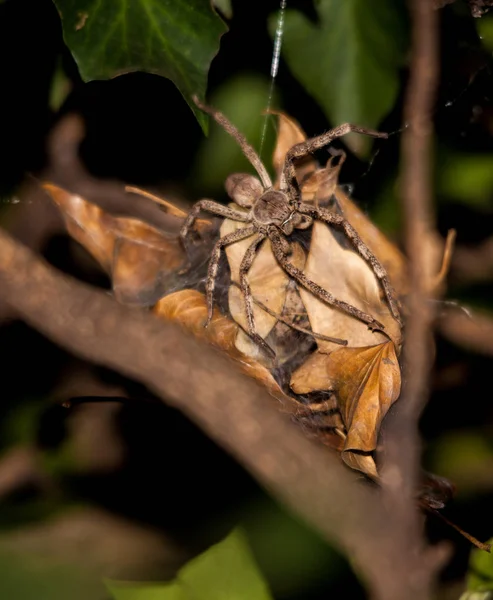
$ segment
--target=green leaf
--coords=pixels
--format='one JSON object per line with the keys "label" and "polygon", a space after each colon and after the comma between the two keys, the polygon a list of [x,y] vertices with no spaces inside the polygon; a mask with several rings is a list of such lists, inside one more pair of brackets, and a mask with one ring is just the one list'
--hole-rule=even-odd
{"label": "green leaf", "polygon": [[441,161],[438,178],[438,192],[448,200],[452,200],[476,207],[488,207],[492,205],[493,187],[493,156],[489,154],[464,154],[448,152],[442,152]]}
{"label": "green leaf", "polygon": [[233,15],[233,11],[232,7],[231,0],[213,0],[214,5],[227,19],[231,19]]}
{"label": "green leaf", "polygon": [[[469,562],[469,569],[467,577],[467,590],[470,592],[493,592],[493,554],[477,549],[472,550]],[[489,543],[493,542],[492,538]],[[469,596],[463,596],[466,598]]]}
{"label": "green leaf", "polygon": [[[404,63],[408,43],[407,18],[400,0],[314,0],[318,21],[314,22],[297,10],[286,10],[282,53],[293,74],[319,104],[333,126],[346,122],[369,127],[376,127],[393,106],[399,89],[399,70]],[[354,134],[345,138],[352,150],[360,154],[365,154],[369,147],[369,140],[363,136]],[[270,31],[273,36],[278,22],[273,17],[270,22]]]}
{"label": "green leaf", "polygon": [[245,535],[237,528],[226,538],[190,562],[181,569],[173,582],[160,584],[152,583],[145,584],[110,581],[105,582],[115,600],[273,600],[252,556]]}
{"label": "green leaf", "polygon": [[180,583],[162,584],[164,583],[139,583],[106,581],[106,585],[114,600],[187,600],[188,596],[185,593]]}
{"label": "green leaf", "polygon": [[0,553],[0,597],[9,600],[68,600],[84,600],[101,597],[102,587],[99,581],[89,575],[84,569],[71,565],[56,564],[49,560],[34,559],[34,557],[19,553],[6,553],[3,549]]}
{"label": "green leaf", "polygon": [[489,51],[493,51],[493,15],[489,15],[477,20],[477,28],[478,34],[482,42],[483,47]]}
{"label": "green leaf", "polygon": [[466,591],[460,596],[459,600],[493,600],[493,592],[488,591],[482,592]]}
{"label": "green leaf", "polygon": [[210,63],[218,51],[220,37],[228,28],[214,12],[208,0],[54,0],[62,20],[64,38],[78,65],[82,78],[86,81],[111,78],[128,72],[143,71],[164,76],[172,80],[187,100],[202,126],[207,122],[205,115],[195,107],[191,98],[195,94],[204,99],[207,83],[207,77]]}

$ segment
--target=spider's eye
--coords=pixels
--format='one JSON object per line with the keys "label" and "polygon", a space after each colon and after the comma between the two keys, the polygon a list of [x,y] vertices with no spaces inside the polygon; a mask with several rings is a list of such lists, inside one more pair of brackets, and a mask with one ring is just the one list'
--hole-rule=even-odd
{"label": "spider's eye", "polygon": [[262,194],[264,190],[259,180],[254,176],[247,174],[232,174],[226,179],[225,186],[228,195],[239,205],[243,207],[251,207],[254,203]]}

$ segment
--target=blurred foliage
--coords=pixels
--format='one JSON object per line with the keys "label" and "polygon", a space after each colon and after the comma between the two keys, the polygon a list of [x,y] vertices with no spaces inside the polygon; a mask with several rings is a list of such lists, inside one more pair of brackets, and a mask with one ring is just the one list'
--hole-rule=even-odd
{"label": "blurred foliage", "polygon": [[323,584],[327,580],[336,579],[349,570],[347,564],[337,552],[326,544],[313,530],[289,515],[273,502],[267,499],[261,499],[245,507],[242,523],[252,549],[263,574],[276,597],[282,597],[297,593],[301,596]]}
{"label": "blurred foliage", "polygon": [[[262,144],[263,124],[266,117],[261,114],[264,110],[269,91],[269,80],[254,74],[229,79],[225,84],[217,89],[210,99],[212,105],[223,112],[254,147],[260,148]],[[221,190],[226,177],[231,173],[238,172],[250,172],[252,167],[233,138],[229,135],[218,125],[213,122],[208,138],[203,141],[197,155],[193,175],[195,184],[204,194]],[[264,141],[262,156],[268,170],[273,172],[270,158],[272,154],[275,140],[275,129],[271,126],[266,129],[266,137]],[[274,121],[273,117],[268,117],[270,126]]]}
{"label": "blurred foliage", "polygon": [[[391,2],[384,0],[369,3],[365,0],[317,0],[315,4],[316,16],[311,18],[299,11],[288,9],[285,18],[285,36],[283,49],[286,60],[293,73],[322,107],[329,121],[335,125],[347,122],[374,128],[378,126],[385,115],[393,108],[399,89],[399,70],[404,66],[408,40],[405,5],[401,0]],[[371,143],[362,136],[353,135],[347,139],[352,151],[365,155]],[[270,31],[275,33],[277,20],[273,17],[270,22]]]}
{"label": "blurred foliage", "polygon": [[453,481],[457,487],[457,493],[460,497],[478,493],[478,491],[487,492],[493,491],[493,481],[491,475],[493,471],[493,440],[490,434],[481,434],[477,431],[464,431],[450,432],[436,440],[429,459],[431,468],[436,472]]}
{"label": "blurred foliage", "polygon": [[440,198],[480,208],[493,207],[493,158],[491,154],[454,153],[448,152],[438,158],[441,167],[438,171],[437,192]]}
{"label": "blurred foliage", "polygon": [[461,596],[461,600],[490,600],[493,593],[493,554],[482,552],[478,550],[472,550],[469,564],[469,571],[467,577],[467,591]]}
{"label": "blurred foliage", "polygon": [[16,554],[9,552],[0,552],[0,594],[2,598],[13,600],[65,600],[69,599],[74,600],[94,600],[101,597],[102,587],[99,581],[88,576],[87,572],[74,566],[51,564],[49,560],[36,559],[29,557],[24,553]]}
{"label": "blurred foliage", "polygon": [[205,553],[194,559],[179,571],[174,581],[160,586],[153,585],[121,583],[108,581],[107,585],[115,600],[268,600],[272,598],[250,552],[246,538],[241,530],[236,529],[224,540],[208,549]]}

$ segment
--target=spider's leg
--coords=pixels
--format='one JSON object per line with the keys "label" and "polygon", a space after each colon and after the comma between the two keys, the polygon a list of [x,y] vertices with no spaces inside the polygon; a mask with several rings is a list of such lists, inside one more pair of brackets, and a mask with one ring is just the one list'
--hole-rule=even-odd
{"label": "spider's leg", "polygon": [[257,172],[265,189],[272,188],[272,181],[267,171],[260,158],[252,146],[248,142],[245,137],[237,129],[221,112],[210,107],[202,103],[195,95],[193,99],[196,105],[203,111],[210,115],[227,133],[233,137],[240,147],[242,151]]}
{"label": "spider's leg", "polygon": [[253,300],[251,291],[247,276],[248,272],[251,267],[255,257],[259,244],[265,239],[266,235],[261,232],[248,248],[244,256],[240,265],[240,287],[244,298],[247,321],[247,328],[248,334],[256,344],[257,343],[270,357],[275,358],[275,353],[272,349],[256,331],[254,314],[253,309]]}
{"label": "spider's leg", "polygon": [[384,331],[384,325],[370,315],[351,305],[343,301],[337,299],[329,292],[311,280],[299,269],[289,262],[283,248],[286,241],[282,237],[274,228],[269,231],[269,237],[275,257],[283,269],[299,284],[328,305],[333,306],[346,313],[366,323],[372,331],[377,330]]}
{"label": "spider's leg", "polygon": [[295,145],[288,151],[286,155],[280,182],[280,190],[288,192],[289,196],[295,198],[299,197],[298,187],[296,183],[296,177],[294,161],[318,150],[329,144],[335,139],[351,132],[359,133],[378,138],[388,138],[388,134],[346,123],[338,126],[321,135],[309,139]]}
{"label": "spider's leg", "polygon": [[201,211],[208,212],[215,215],[224,217],[235,221],[246,222],[252,221],[247,212],[238,211],[222,205],[212,200],[204,199],[194,204],[194,205],[188,214],[180,231],[179,235],[188,258],[188,265],[180,271],[181,274],[185,273],[189,270],[191,263],[187,241],[190,230]]}
{"label": "spider's leg", "polygon": [[185,240],[188,235],[190,230],[201,211],[208,212],[212,214],[230,219],[234,221],[245,222],[250,222],[251,219],[247,213],[235,210],[220,204],[212,200],[204,199],[195,203],[194,205],[188,214],[180,231],[180,239]]}
{"label": "spider's leg", "polygon": [[227,235],[219,239],[215,244],[213,248],[211,257],[208,268],[206,291],[208,314],[204,327],[208,327],[212,319],[213,313],[213,297],[220,256],[222,248],[228,245],[246,238],[252,235],[257,231],[253,224],[242,229],[238,229]]}
{"label": "spider's leg", "polygon": [[308,214],[314,218],[335,226],[342,230],[357,252],[369,265],[382,286],[392,315],[402,328],[403,322],[400,315],[399,304],[396,294],[389,280],[388,275],[384,267],[363,241],[357,232],[347,220],[342,216],[331,212],[325,209],[314,207],[308,204],[302,203],[298,211]]}

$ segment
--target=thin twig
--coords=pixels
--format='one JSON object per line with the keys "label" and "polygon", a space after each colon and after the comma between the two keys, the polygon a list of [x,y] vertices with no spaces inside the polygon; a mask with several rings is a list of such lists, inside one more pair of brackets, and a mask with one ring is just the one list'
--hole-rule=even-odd
{"label": "thin twig", "polygon": [[493,319],[488,315],[479,313],[475,311],[468,315],[456,310],[456,311],[449,310],[442,318],[438,320],[438,329],[443,336],[455,344],[477,353],[493,356]]}
{"label": "thin twig", "polygon": [[[422,534],[421,518],[415,507],[414,497],[418,480],[421,450],[418,429],[418,421],[428,395],[428,382],[432,359],[430,337],[432,326],[434,304],[428,301],[427,293],[432,283],[432,237],[434,233],[434,223],[432,189],[432,145],[433,125],[432,118],[438,74],[438,16],[429,0],[409,0],[412,23],[412,48],[411,69],[405,98],[404,119],[410,125],[402,134],[402,153],[401,190],[405,231],[405,246],[409,262],[410,292],[408,298],[409,317],[406,322],[403,371],[404,385],[402,396],[387,420],[384,433],[385,451],[382,478],[385,503],[393,508],[390,518],[408,547],[413,559],[408,568],[415,573],[413,588],[404,597],[430,600],[435,577],[444,559],[444,552],[435,552],[425,544]],[[423,561],[425,553],[429,558]]]}

